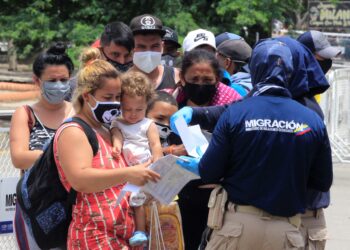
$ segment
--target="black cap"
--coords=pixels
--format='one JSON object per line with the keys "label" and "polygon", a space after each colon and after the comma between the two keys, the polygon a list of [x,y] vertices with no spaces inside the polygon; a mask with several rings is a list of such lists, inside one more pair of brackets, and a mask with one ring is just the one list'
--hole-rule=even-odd
{"label": "black cap", "polygon": [[167,31],[166,32],[164,36],[163,37],[163,41],[169,41],[173,43],[179,48],[181,47],[181,46],[178,41],[178,36],[176,31],[168,27],[164,26],[163,25],[163,30]]}
{"label": "black cap", "polygon": [[157,33],[161,35],[163,37],[167,31],[163,30],[163,26],[161,20],[158,18],[149,14],[142,14],[144,15],[137,16],[132,19],[130,23],[130,28],[135,36],[135,34],[152,33]]}
{"label": "black cap", "polygon": [[233,61],[243,63],[248,63],[249,60],[251,56],[252,50],[252,48],[243,40],[227,40],[223,42],[222,42],[217,49],[217,52],[228,58],[229,58]]}

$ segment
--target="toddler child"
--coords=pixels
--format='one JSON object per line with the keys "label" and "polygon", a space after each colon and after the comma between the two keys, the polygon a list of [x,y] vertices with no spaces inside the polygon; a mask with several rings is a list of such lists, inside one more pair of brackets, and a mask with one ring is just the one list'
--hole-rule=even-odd
{"label": "toddler child", "polygon": [[[143,74],[139,72],[128,72],[121,76],[122,85],[121,88],[121,106],[122,116],[113,121],[111,127],[113,147],[113,156],[118,158],[122,154],[128,166],[136,165],[142,163],[151,159],[155,161],[163,156],[157,127],[151,119],[145,117],[148,102],[152,99],[154,92],[153,87],[147,77]],[[148,240],[145,230],[145,212],[142,206],[146,198],[145,194],[141,192],[137,194],[133,193],[130,198],[130,206],[133,206],[135,210],[135,216],[136,230],[129,241],[131,246],[144,245]]]}

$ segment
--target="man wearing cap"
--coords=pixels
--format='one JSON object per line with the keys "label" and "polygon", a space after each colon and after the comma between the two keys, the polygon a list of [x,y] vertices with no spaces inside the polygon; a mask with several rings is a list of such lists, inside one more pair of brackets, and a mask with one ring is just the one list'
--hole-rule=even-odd
{"label": "man wearing cap", "polygon": [[199,48],[205,49],[209,51],[210,52],[215,53],[216,50],[215,37],[213,33],[207,30],[202,29],[198,29],[189,32],[184,39],[183,44],[183,49],[184,53],[185,53],[194,49]]}
{"label": "man wearing cap", "polygon": [[161,61],[162,65],[166,65],[172,67],[176,65],[177,58],[181,55],[180,54],[179,48],[181,48],[181,46],[178,41],[178,36],[175,30],[172,29],[164,26],[163,28],[166,32],[163,38],[163,50],[162,59]]}
{"label": "man wearing cap", "polygon": [[163,28],[162,22],[156,17],[149,14],[144,14],[131,19],[130,27],[134,36],[135,47],[133,57],[134,66],[130,69],[139,71],[147,75],[153,84],[155,90],[160,90],[164,89],[171,91],[176,88],[176,84],[179,80],[179,71],[175,68],[161,65],[161,59],[163,48],[163,43],[162,39],[166,32]]}
{"label": "man wearing cap", "polygon": [[[307,190],[307,208],[305,213],[302,217],[301,232],[302,232],[307,249],[325,249],[327,234],[326,222],[323,209],[328,207],[330,203],[330,192],[322,192],[311,189]],[[341,54],[341,52],[338,48],[332,47],[324,34],[318,31],[312,30],[306,32],[299,36],[297,40],[308,48],[313,53],[323,72],[326,74],[332,65],[332,58],[333,58]],[[324,116],[322,111],[315,99],[313,98],[312,104],[320,117],[324,120]]]}
{"label": "man wearing cap", "polygon": [[235,40],[230,39],[223,42],[217,47],[217,51],[216,56],[220,65],[230,76],[230,81],[229,85],[237,91],[241,96],[245,96],[252,88],[251,79],[250,75],[246,69],[251,55],[252,49],[243,39]]}
{"label": "man wearing cap", "polygon": [[327,37],[321,32],[315,30],[311,30],[304,33],[297,38],[298,41],[308,47],[315,56],[323,71],[326,74],[332,66],[332,59],[341,54],[341,50],[337,48],[332,46],[331,45],[327,39]]}

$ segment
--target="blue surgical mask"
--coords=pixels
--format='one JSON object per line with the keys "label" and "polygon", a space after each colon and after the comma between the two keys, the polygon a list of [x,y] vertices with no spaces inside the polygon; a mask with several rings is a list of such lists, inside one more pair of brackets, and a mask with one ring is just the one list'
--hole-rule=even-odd
{"label": "blue surgical mask", "polygon": [[93,107],[88,103],[90,107],[95,120],[101,123],[107,124],[111,124],[112,121],[116,118],[121,115],[120,106],[120,102],[106,102],[98,101],[91,95],[94,100],[96,101],[96,105]]}
{"label": "blue surgical mask", "polygon": [[64,101],[64,99],[70,92],[70,86],[69,81],[43,81],[42,86],[42,94],[43,96],[49,103],[54,104],[58,104]]}

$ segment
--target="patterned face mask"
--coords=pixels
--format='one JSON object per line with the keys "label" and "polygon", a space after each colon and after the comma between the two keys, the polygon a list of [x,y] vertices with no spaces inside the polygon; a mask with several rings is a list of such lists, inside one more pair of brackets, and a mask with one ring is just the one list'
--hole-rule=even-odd
{"label": "patterned face mask", "polygon": [[93,115],[96,121],[106,124],[111,124],[112,121],[116,118],[121,115],[120,104],[120,102],[104,102],[98,101],[91,95],[96,102],[96,103],[95,107],[91,107],[92,106],[88,103],[91,109]]}

